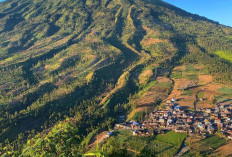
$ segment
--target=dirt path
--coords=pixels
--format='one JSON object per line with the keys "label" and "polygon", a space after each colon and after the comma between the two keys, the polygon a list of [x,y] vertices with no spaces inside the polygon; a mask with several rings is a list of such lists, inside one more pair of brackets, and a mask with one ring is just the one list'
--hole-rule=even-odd
{"label": "dirt path", "polygon": [[179,153],[174,156],[176,157],[180,157],[181,156],[189,150],[189,147],[188,146],[184,146],[179,152]]}
{"label": "dirt path", "polygon": [[103,141],[105,138],[108,131],[105,131],[101,132],[101,133],[97,135],[92,138],[89,146],[88,147],[89,150],[94,150],[92,149],[96,148],[97,144],[103,142]]}
{"label": "dirt path", "polygon": [[140,153],[132,149],[128,149],[126,150],[134,153],[138,155]]}

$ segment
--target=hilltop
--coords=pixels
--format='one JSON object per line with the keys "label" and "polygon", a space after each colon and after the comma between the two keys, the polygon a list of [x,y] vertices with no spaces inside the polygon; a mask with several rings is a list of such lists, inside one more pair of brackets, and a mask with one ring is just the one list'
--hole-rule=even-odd
{"label": "hilltop", "polygon": [[[47,155],[56,156],[60,155],[73,156],[84,153],[93,135],[100,130],[107,130],[113,128],[114,124],[120,120],[119,116],[123,115],[130,119],[138,119],[158,106],[162,106],[162,102],[173,96],[187,99],[191,104],[181,104],[185,106],[192,108],[194,101],[201,106],[211,103],[212,107],[217,102],[232,97],[232,64],[228,56],[232,55],[232,29],[200,16],[192,14],[159,0],[8,0],[0,3],[0,142],[0,152],[17,155],[22,154],[30,156]],[[182,85],[182,81],[193,81],[205,87],[204,92],[199,87],[180,92],[176,90]],[[197,95],[206,99],[205,103],[198,101]],[[214,92],[214,96],[208,94]]]}

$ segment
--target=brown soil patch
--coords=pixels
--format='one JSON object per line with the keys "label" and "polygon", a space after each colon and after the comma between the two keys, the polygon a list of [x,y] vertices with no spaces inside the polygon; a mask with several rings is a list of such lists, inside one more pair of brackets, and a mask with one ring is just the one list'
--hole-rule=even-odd
{"label": "brown soil patch", "polygon": [[186,138],[186,142],[189,143],[189,142],[194,143],[198,142],[203,139],[197,136],[189,136]]}
{"label": "brown soil patch", "polygon": [[83,55],[85,56],[81,59],[89,60],[87,59],[96,59],[97,57],[96,56],[91,54],[86,54],[88,55]]}
{"label": "brown soil patch", "polygon": [[143,41],[143,45],[146,46],[147,46],[158,43],[162,43],[166,42],[167,44],[168,40],[167,39],[163,39],[153,38],[148,38],[150,39],[146,39]]}
{"label": "brown soil patch", "polygon": [[81,51],[84,53],[89,53],[93,50],[91,48],[87,48],[87,49]]}
{"label": "brown soil patch", "polygon": [[151,70],[144,70],[139,76],[139,83],[142,84],[146,83],[149,79],[152,75],[153,77],[153,71]]}
{"label": "brown soil patch", "polygon": [[158,96],[158,94],[153,92],[147,92],[146,94],[136,101],[136,102],[138,106],[147,105],[153,105],[151,104],[155,103],[156,99]]}
{"label": "brown soil patch", "polygon": [[[170,99],[174,98],[178,100],[178,104],[181,106],[188,108],[194,108],[193,102],[195,101],[193,100],[196,100],[195,94],[197,93],[193,92],[191,96],[187,95],[183,95],[183,93],[184,91],[178,89],[182,86],[188,82],[190,80],[184,79],[186,78],[182,78],[180,79],[174,79],[175,83],[173,89],[171,93],[167,99],[164,101],[168,100],[172,100]],[[182,70],[186,68],[182,66],[177,68],[175,69]]]}
{"label": "brown soil patch", "polygon": [[63,62],[64,60],[64,58],[60,58],[59,61],[59,62]]}
{"label": "brown soil patch", "polygon": [[158,84],[159,83],[167,83],[165,82],[169,83],[173,83],[172,82],[169,78],[165,77],[157,77]]}
{"label": "brown soil patch", "polygon": [[97,43],[101,41],[97,38],[89,35],[85,37],[84,41],[90,43]]}
{"label": "brown soil patch", "polygon": [[[183,95],[184,91],[178,90],[180,87],[181,86],[189,81],[190,80],[188,80],[184,78],[178,79],[174,79],[175,83],[173,90],[169,96],[166,100],[170,100],[171,98],[175,98],[179,100],[178,103],[181,106],[190,108],[194,108],[193,102],[196,101],[196,96],[197,92],[202,91],[204,94],[204,98],[207,99],[201,102],[197,102],[196,108],[210,108],[215,107],[212,105],[212,101],[214,97],[214,95],[218,94],[217,89],[221,88],[222,86],[218,84],[213,83],[209,83],[212,81],[212,76],[206,75],[199,75],[199,79],[203,82],[200,83],[203,85],[205,84],[205,86],[196,87],[192,89],[191,90],[192,95]],[[180,69],[180,67],[177,68]]]}
{"label": "brown soil patch", "polygon": [[154,106],[148,106],[144,107],[139,107],[133,110],[131,110],[133,111],[129,113],[131,114],[129,114],[127,119],[130,120],[134,117],[135,113],[139,112],[148,111],[148,113],[153,111],[154,110]]}
{"label": "brown soil patch", "polygon": [[222,88],[222,85],[214,83],[212,83],[206,86],[202,87],[203,88],[208,91],[210,92],[214,92],[219,93],[215,91],[219,90],[218,89]]}
{"label": "brown soil patch", "polygon": [[198,75],[199,81],[198,85],[199,84],[200,85],[204,85],[209,83],[212,82],[213,78],[211,75]]}
{"label": "brown soil patch", "polygon": [[155,31],[151,29],[144,25],[142,26],[143,28],[147,33],[148,34],[153,34],[157,36],[161,34],[157,31]]}
{"label": "brown soil patch", "polygon": [[[198,101],[196,105],[196,108],[210,108],[215,106],[211,104],[214,97],[214,95],[221,94],[216,90],[222,87],[221,85],[214,83],[212,83],[213,79],[213,76],[209,75],[202,74],[198,74],[198,78],[200,80],[196,82],[199,86],[200,87],[195,87],[186,91],[178,90],[178,89],[189,81],[191,81],[186,78],[173,79],[175,83],[173,89],[167,100],[171,100],[169,99],[174,98],[178,99],[178,104],[181,106],[192,108],[194,108],[193,102],[196,101],[197,101],[197,96],[196,96],[198,92],[203,92],[204,94],[203,98],[205,99],[202,101]],[[182,71],[184,76],[188,74],[191,74],[186,72],[186,66],[178,66],[174,68],[174,71]],[[198,66],[194,66],[196,70],[197,69],[202,69],[202,67]]]}
{"label": "brown soil patch", "polygon": [[178,66],[174,68],[173,71],[185,71],[186,69],[186,67],[184,66]]}
{"label": "brown soil patch", "polygon": [[52,65],[45,65],[45,69],[49,69],[51,66]]}
{"label": "brown soil patch", "polygon": [[180,79],[173,80],[175,81],[175,83],[173,89],[171,93],[167,99],[169,100],[173,98],[179,99],[181,97],[182,93],[182,91],[178,90],[180,87],[181,86],[184,84],[188,82],[188,80],[184,78]]}
{"label": "brown soil patch", "polygon": [[157,79],[158,83],[152,87],[147,91],[143,93],[143,95],[139,98],[135,100],[136,105],[137,103],[137,108],[132,111],[128,116],[128,119],[131,119],[137,111],[138,112],[139,112],[147,110],[148,112],[153,110],[155,106],[156,101],[159,99],[164,100],[167,96],[168,98],[168,94],[170,90],[170,88],[168,87],[162,86],[162,84],[160,86],[159,83],[170,83],[172,82],[169,78],[163,77],[158,77]]}
{"label": "brown soil patch", "polygon": [[178,101],[179,99],[178,104],[181,106],[187,108],[194,108],[194,101],[196,101],[196,98],[194,93],[190,96],[183,96],[179,97]]}
{"label": "brown soil patch", "polygon": [[209,102],[198,102],[197,104],[197,108],[211,108],[216,107],[214,105]]}
{"label": "brown soil patch", "polygon": [[203,67],[199,65],[195,65],[194,68],[197,70],[203,69]]}
{"label": "brown soil patch", "polygon": [[160,99],[164,99],[168,96],[170,89],[166,87],[163,87],[159,86],[159,82],[160,83],[169,83],[173,82],[168,78],[164,77],[159,77],[157,78],[158,84],[156,85],[155,85],[148,90],[148,91],[144,93],[142,97],[137,100],[136,101],[137,105],[139,106],[154,105],[154,104],[158,98]]}
{"label": "brown soil patch", "polygon": [[91,148],[95,147],[98,143],[100,143],[104,140],[106,135],[108,131],[104,131],[100,133],[92,138],[89,146],[87,147]]}
{"label": "brown soil patch", "polygon": [[232,155],[232,149],[231,151],[232,145],[232,141],[229,142],[229,143],[220,147],[216,150],[215,151],[215,155],[221,156],[224,157],[229,157],[230,156],[231,157]]}

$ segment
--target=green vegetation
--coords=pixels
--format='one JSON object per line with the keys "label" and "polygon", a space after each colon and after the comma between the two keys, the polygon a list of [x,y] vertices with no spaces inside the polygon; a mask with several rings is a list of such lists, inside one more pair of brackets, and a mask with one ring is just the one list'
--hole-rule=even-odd
{"label": "green vegetation", "polygon": [[196,74],[189,74],[188,76],[187,74],[187,79],[192,80],[198,80],[198,75]]}
{"label": "green vegetation", "polygon": [[[27,142],[27,147],[22,151],[22,155],[25,156],[52,156],[56,155],[61,156],[76,154],[78,155],[78,145],[80,142],[79,130],[76,126],[75,121],[73,121],[69,119],[67,119],[64,123],[60,123],[54,127],[53,128],[48,134],[49,135],[44,135],[44,137],[42,137],[38,135],[36,136],[32,139]],[[45,148],[47,149],[45,152]],[[65,150],[65,152],[62,151]]]}
{"label": "green vegetation", "polygon": [[231,62],[232,62],[232,53],[227,51],[217,51],[213,53],[219,56],[219,57]]}
{"label": "green vegetation", "polygon": [[145,112],[136,112],[132,119],[137,121],[142,122],[145,120],[144,118],[146,114]]}
{"label": "green vegetation", "polygon": [[208,137],[205,139],[195,142],[191,143],[191,146],[190,151],[189,151],[182,156],[193,156],[197,155],[204,156],[210,156],[212,152],[212,150],[214,150],[225,144],[226,144],[226,139],[223,138],[218,136],[219,135],[215,135]]}
{"label": "green vegetation", "polygon": [[193,95],[193,91],[190,89],[186,90],[185,89],[182,95],[190,96]]}
{"label": "green vegetation", "polygon": [[220,137],[216,135],[214,136],[212,136],[201,141],[202,142],[206,144],[208,146],[214,149],[215,149],[225,144],[226,143],[226,139]]}
{"label": "green vegetation", "polygon": [[232,89],[231,89],[227,87],[223,87],[217,90],[217,91],[223,94],[225,94],[232,95]]}
{"label": "green vegetation", "polygon": [[91,141],[91,140],[94,136],[98,134],[99,130],[97,129],[88,134],[88,136],[84,138],[85,139],[81,142],[81,146],[82,148],[83,149],[87,148]]}
{"label": "green vegetation", "polygon": [[195,70],[194,66],[190,65],[186,65],[185,68],[186,66],[186,72],[195,72]]}
{"label": "green vegetation", "polygon": [[159,135],[155,137],[146,137],[132,136],[132,133],[128,130],[121,130],[114,132],[115,136],[110,138],[102,147],[105,151],[107,156],[111,156],[112,154],[117,153],[123,154],[128,156],[132,156],[136,155],[140,157],[145,156],[162,156],[169,155],[174,156],[177,152],[187,135],[183,134],[178,134],[172,131],[166,133],[162,135]]}
{"label": "green vegetation", "polygon": [[205,98],[204,97],[204,92],[198,92],[197,95],[197,99]]}
{"label": "green vegetation", "polygon": [[183,72],[175,72],[171,74],[171,77],[175,79],[178,79],[183,78],[182,73]]}
{"label": "green vegetation", "polygon": [[157,85],[159,83],[156,81],[152,81],[150,82],[146,85],[146,86],[142,88],[138,94],[140,96],[147,91],[152,87]]}
{"label": "green vegetation", "polygon": [[182,134],[176,133],[174,131],[170,131],[164,134],[165,135],[160,135],[156,136],[156,139],[162,142],[168,143],[178,147],[180,147],[182,143],[187,136],[186,134]]}
{"label": "green vegetation", "polygon": [[[126,115],[136,108],[131,101],[135,101],[150,92],[156,97],[154,106],[158,104],[168,96],[173,83],[162,83],[157,80],[158,77],[168,78],[171,74],[173,78],[185,78],[181,71],[171,73],[174,67],[178,65],[186,65],[186,71],[194,73],[188,79],[197,79],[195,65],[199,65],[207,73],[214,76],[214,81],[232,87],[232,64],[224,60],[226,56],[230,57],[232,50],[232,43],[228,38],[231,34],[232,30],[213,21],[186,12],[159,0],[65,0],[8,0],[0,3],[0,126],[0,155],[11,156],[18,156],[23,153],[27,156],[76,156],[84,154],[91,138],[98,130],[107,130],[112,128],[114,124],[118,122],[119,115]],[[157,150],[153,147],[143,149],[143,143],[135,151],[153,150],[152,154],[175,154],[178,148],[174,143],[163,142],[153,139],[161,148]],[[113,149],[118,143],[113,139],[105,150],[107,155],[112,150],[124,154],[125,148]],[[142,72],[147,69],[152,71],[144,73],[145,79],[143,84],[138,83]],[[133,148],[137,140],[131,137],[127,143],[129,148]],[[138,113],[134,118],[141,119],[143,114]],[[217,56],[211,54],[221,51]],[[226,93],[231,93],[227,88]],[[138,139],[139,143],[144,139]]]}
{"label": "green vegetation", "polygon": [[162,83],[157,83],[159,84],[155,85],[155,87],[160,87],[169,88],[173,85],[171,83],[167,82],[160,82]]}

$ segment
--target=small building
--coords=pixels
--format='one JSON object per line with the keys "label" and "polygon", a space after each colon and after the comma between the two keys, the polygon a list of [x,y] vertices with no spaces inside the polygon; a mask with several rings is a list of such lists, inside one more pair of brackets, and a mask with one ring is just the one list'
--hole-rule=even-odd
{"label": "small building", "polygon": [[188,132],[189,134],[193,134],[193,130],[190,128],[189,127]]}
{"label": "small building", "polygon": [[187,123],[192,123],[192,119],[191,118],[187,118]]}
{"label": "small building", "polygon": [[228,138],[232,140],[232,131],[228,131],[228,135],[229,133]]}
{"label": "small building", "polygon": [[208,108],[204,111],[207,113],[211,113],[213,111],[209,108]]}
{"label": "small building", "polygon": [[216,117],[214,122],[218,124],[219,123],[221,123],[221,119],[217,118]]}
{"label": "small building", "polygon": [[205,127],[202,123],[198,123],[198,125],[197,125],[200,130],[202,131],[206,128]]}
{"label": "small building", "polygon": [[167,102],[166,100],[166,104],[169,104],[167,105],[171,104],[171,102],[169,99]]}
{"label": "small building", "polygon": [[176,127],[175,132],[178,133],[187,133],[187,129],[184,127]]}
{"label": "small building", "polygon": [[121,115],[123,116],[119,116],[120,120],[125,121],[126,117],[127,116]]}
{"label": "small building", "polygon": [[167,123],[168,125],[173,123],[174,122],[172,118],[169,118],[167,121]]}
{"label": "small building", "polygon": [[165,123],[165,119],[161,118],[159,120],[160,123]]}
{"label": "small building", "polygon": [[207,119],[205,119],[204,122],[205,124],[209,124],[211,122]]}
{"label": "small building", "polygon": [[177,99],[173,98],[172,97],[171,102],[176,102],[176,100]]}
{"label": "small building", "polygon": [[232,140],[232,134],[227,137],[231,140]]}
{"label": "small building", "polygon": [[180,106],[175,106],[174,109],[178,111],[179,111],[183,108]]}
{"label": "small building", "polygon": [[212,124],[211,123],[206,127],[208,127],[207,130],[209,133],[209,134],[213,134],[215,131],[215,130]]}
{"label": "small building", "polygon": [[133,136],[137,136],[138,134],[139,133],[135,130],[133,130],[132,134]]}
{"label": "small building", "polygon": [[107,138],[111,137],[113,132],[109,131],[108,133],[107,131],[106,138]]}

